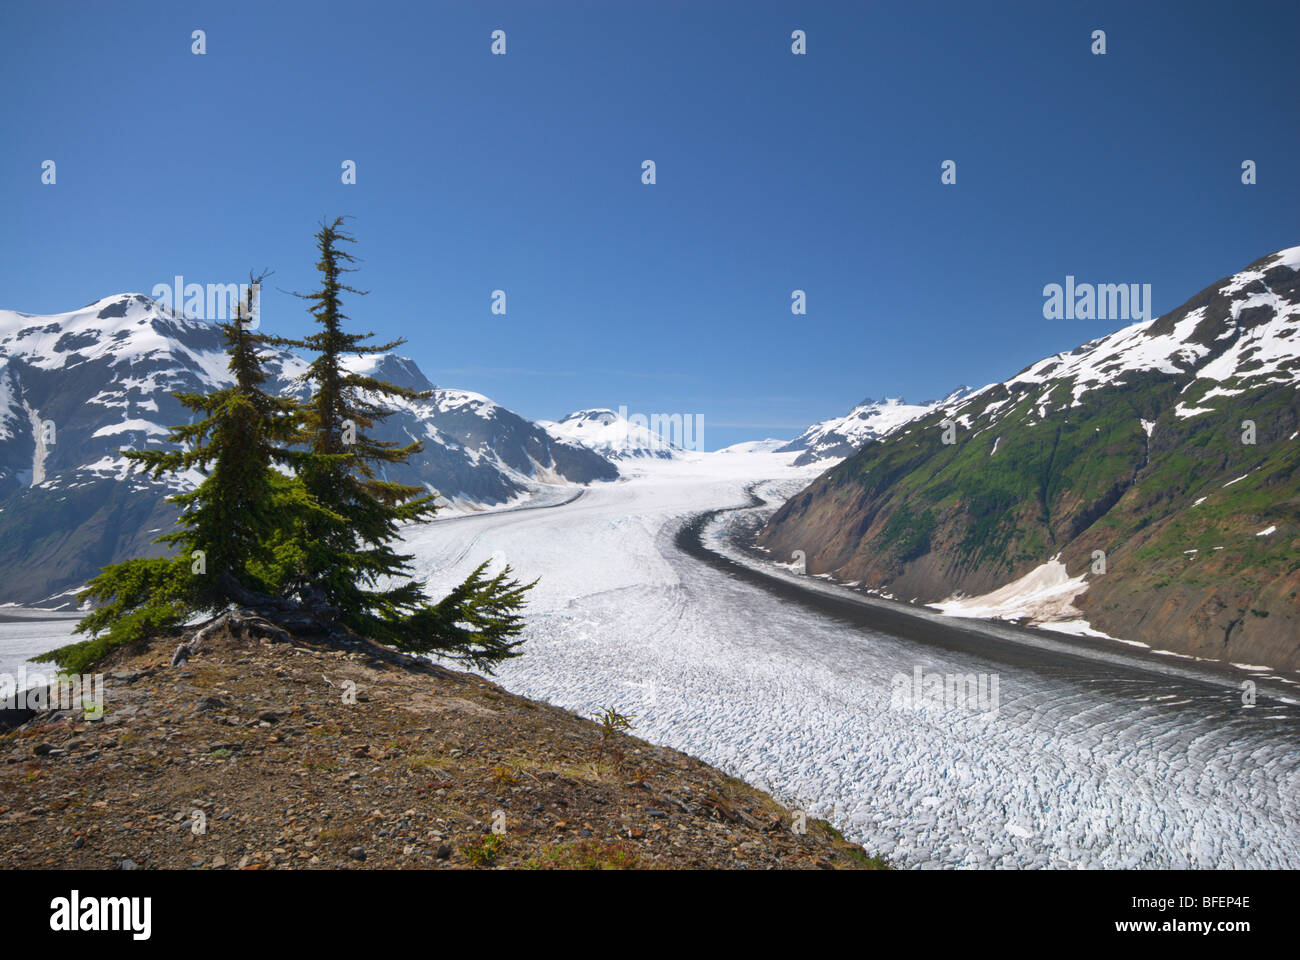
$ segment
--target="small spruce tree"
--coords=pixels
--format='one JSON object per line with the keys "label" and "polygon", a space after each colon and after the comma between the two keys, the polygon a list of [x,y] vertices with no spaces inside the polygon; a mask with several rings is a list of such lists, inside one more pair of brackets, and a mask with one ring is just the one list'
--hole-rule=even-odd
{"label": "small spruce tree", "polygon": [[196,615],[216,612],[250,592],[274,594],[303,561],[300,532],[309,523],[336,520],[310,498],[299,480],[274,468],[304,469],[316,460],[307,452],[288,449],[301,438],[303,414],[296,400],[269,394],[262,389],[267,378],[262,351],[268,338],[254,330],[253,299],[264,275],[251,279],[250,292],[237,306],[236,316],[220,325],[234,383],[211,393],[174,393],[180,403],[200,416],[195,423],[170,428],[168,448],[122,451],[131,464],[156,478],[196,471],[204,476],[197,486],[167,498],[180,507],[177,529],[155,540],[177,549],[171,558],[137,558],[106,566],[77,597],[97,607],[80,621],[75,631],[92,637],[42,656],[76,673],[114,648],[171,631]]}

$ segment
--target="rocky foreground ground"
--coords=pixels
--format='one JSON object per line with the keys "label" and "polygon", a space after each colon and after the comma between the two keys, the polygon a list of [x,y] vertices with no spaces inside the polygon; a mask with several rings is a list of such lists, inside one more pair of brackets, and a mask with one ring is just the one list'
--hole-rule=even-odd
{"label": "rocky foreground ground", "polygon": [[0,735],[0,863],[7,868],[157,869],[524,868],[878,868],[884,865],[820,820],[800,818],[760,791],[684,754],[646,743],[559,708],[515,696],[477,675],[452,671],[360,641],[343,648],[296,639],[275,642],[221,632],[204,640],[188,662],[170,666],[172,645],[118,657],[105,668],[104,711],[96,720],[79,710],[45,711]]}

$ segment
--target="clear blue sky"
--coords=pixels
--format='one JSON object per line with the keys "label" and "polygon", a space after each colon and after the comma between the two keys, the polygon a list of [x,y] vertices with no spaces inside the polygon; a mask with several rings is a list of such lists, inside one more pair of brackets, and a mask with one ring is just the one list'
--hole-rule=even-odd
{"label": "clear blue sky", "polygon": [[[1223,2],[683,3],[79,3],[6,0],[0,8],[0,306],[36,313],[63,312],[117,291],[148,291],[177,274],[201,283],[241,281],[250,267],[275,269],[274,286],[301,291],[314,286],[312,232],[321,217],[351,213],[369,297],[350,306],[360,325],[396,337],[436,383],[480,391],[532,418],[554,418],[586,406],[704,414],[707,446],[794,433],[868,395],[929,399],[960,383],[982,385],[1123,324],[1042,319],[1042,286],[1065,280],[1152,283],[1157,314],[1262,254],[1300,243],[1300,4]],[[294,335],[310,322],[300,302],[271,289],[264,301],[265,328]],[[790,315],[792,289],[807,290],[808,316]],[[489,313],[491,290],[507,292],[507,316]],[[793,29],[807,30],[808,55],[790,54]],[[507,55],[490,55],[490,32],[507,31]],[[940,162],[957,161],[957,185],[940,185]],[[1240,184],[1242,160],[1257,161],[1258,185]],[[1090,33],[1106,30],[1108,54],[1090,55]],[[207,55],[191,55],[191,31],[206,30]],[[57,185],[40,184],[43,160],[57,161]],[[357,161],[357,185],[340,183],[341,162]],[[644,159],[657,162],[657,185],[640,183]]]}

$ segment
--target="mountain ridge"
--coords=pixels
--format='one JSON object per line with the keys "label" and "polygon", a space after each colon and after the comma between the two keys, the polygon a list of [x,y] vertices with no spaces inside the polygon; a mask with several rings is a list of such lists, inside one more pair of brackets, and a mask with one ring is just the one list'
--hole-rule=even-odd
{"label": "mountain ridge", "polygon": [[1057,558],[1082,585],[1072,602],[1095,628],[1112,635],[1193,656],[1300,669],[1300,486],[1300,399],[1300,246],[1270,254],[1211,284],[1173,311],[1028,365],[1018,373],[924,414],[826,472],[775,512],[758,541],[777,555],[803,549],[810,573],[826,573],[904,598],[933,604],[996,591]]}
{"label": "mountain ridge", "polygon": [[[132,471],[118,450],[165,442],[170,425],[187,422],[190,416],[171,395],[174,390],[206,392],[230,382],[221,334],[215,324],[190,318],[138,293],[111,295],[64,314],[36,315],[0,309],[0,563],[5,591],[0,601],[34,603],[80,584],[104,564],[125,556],[160,555],[152,540],[170,528],[177,513],[163,498],[198,481],[198,475],[156,480]],[[617,478],[617,467],[591,450],[552,437],[538,425],[477,393],[434,386],[408,357],[386,354],[348,360],[352,368],[390,378],[415,390],[433,390],[430,400],[392,402],[395,414],[372,431],[380,440],[424,440],[425,450],[387,472],[390,479],[427,486],[458,510],[479,509],[517,501],[539,483],[581,484]],[[287,350],[266,350],[271,391],[305,396],[306,361]]]}
{"label": "mountain ridge", "polygon": [[954,401],[970,392],[970,387],[961,386],[942,400],[910,405],[902,398],[885,398],[879,402],[867,397],[852,408],[847,414],[814,423],[793,440],[778,448],[776,452],[799,452],[793,463],[798,466],[851,456],[869,442],[883,437],[936,408]]}

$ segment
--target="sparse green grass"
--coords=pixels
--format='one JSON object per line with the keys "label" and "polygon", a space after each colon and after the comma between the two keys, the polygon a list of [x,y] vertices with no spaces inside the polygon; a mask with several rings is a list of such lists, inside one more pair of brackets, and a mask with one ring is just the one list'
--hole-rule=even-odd
{"label": "sparse green grass", "polygon": [[858,845],[850,843],[843,837],[842,833],[827,821],[816,819],[809,821],[809,826],[818,829],[843,845],[845,853],[869,869],[874,870],[893,870],[893,866],[885,859],[877,855],[869,854]]}
{"label": "sparse green grass", "polygon": [[597,781],[614,771],[611,763],[599,761],[573,762],[562,760],[536,760],[525,757],[519,768],[534,774],[550,773],[573,780]]}
{"label": "sparse green grass", "polygon": [[342,847],[364,843],[369,839],[368,834],[354,826],[345,825],[323,829],[318,833],[318,838],[321,842],[338,847]]}
{"label": "sparse green grass", "polygon": [[[978,410],[972,412],[975,432],[958,428],[956,444],[942,444],[941,413],[922,418],[883,442],[871,444],[824,475],[829,497],[842,509],[861,514],[865,527],[858,554],[890,558],[899,573],[908,562],[928,554],[939,537],[962,568],[998,571],[1040,563],[1088,530],[1113,556],[1132,542],[1126,576],[1149,576],[1153,583],[1185,583],[1198,572],[1182,551],[1197,547],[1202,558],[1214,552],[1217,581],[1233,571],[1265,571],[1282,576],[1300,564],[1293,537],[1256,538],[1254,534],[1268,524],[1300,526],[1300,444],[1285,441],[1300,413],[1293,385],[1274,385],[1250,390],[1214,412],[1182,420],[1167,412],[1179,401],[1183,378],[1152,373],[1125,377],[1123,385],[1107,387],[1087,404],[1037,417],[1041,386],[1003,407],[999,424],[985,431]],[[1240,423],[1251,418],[1260,426],[1257,444],[1242,444]],[[1157,421],[1150,462],[1141,419]],[[990,391],[979,407],[1009,399],[1001,388]],[[1052,403],[1071,401],[1065,385],[1055,384]],[[1208,499],[1194,509],[1189,504],[1203,495]]]}
{"label": "sparse green grass", "polygon": [[455,766],[455,761],[448,757],[426,754],[412,757],[407,760],[408,767],[414,770],[445,770]]}
{"label": "sparse green grass", "polygon": [[617,842],[604,842],[591,839],[586,839],[557,845],[524,863],[524,869],[599,870],[632,870],[643,869],[639,853],[630,846]]}
{"label": "sparse green grass", "polygon": [[476,867],[493,865],[501,853],[505,845],[505,840],[502,835],[493,833],[485,834],[479,842],[462,845],[462,849],[469,863]]}

